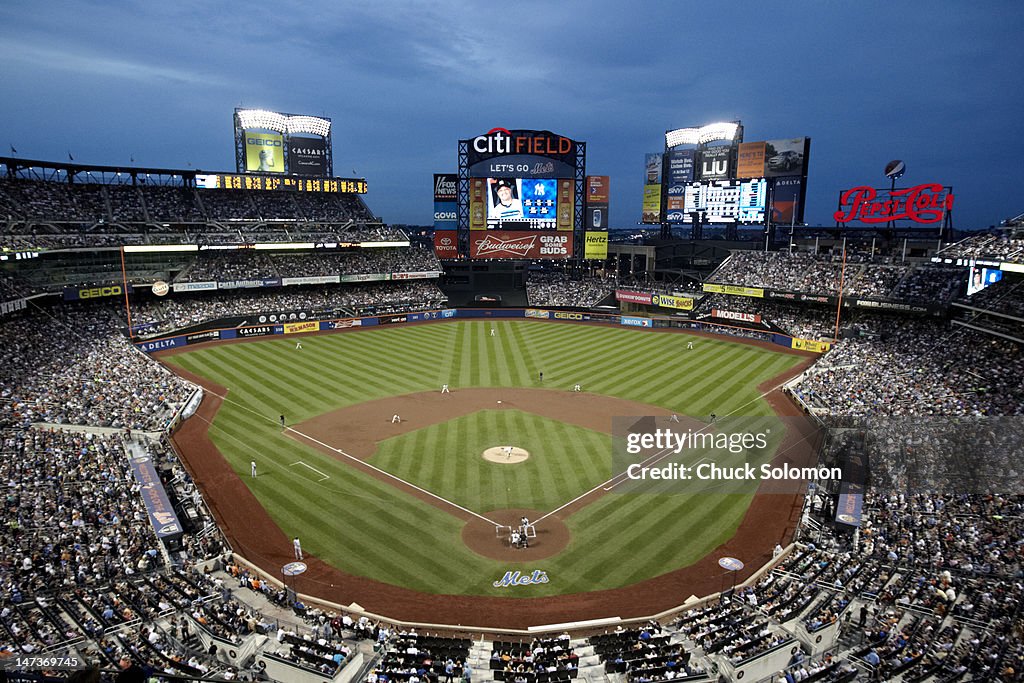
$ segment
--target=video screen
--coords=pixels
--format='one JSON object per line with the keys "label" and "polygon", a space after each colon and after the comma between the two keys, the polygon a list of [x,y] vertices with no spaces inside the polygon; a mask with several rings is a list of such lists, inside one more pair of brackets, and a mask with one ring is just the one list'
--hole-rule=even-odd
{"label": "video screen", "polygon": [[1003,274],[1001,270],[972,265],[969,271],[969,275],[967,287],[967,295],[971,296],[978,293],[1002,279]]}
{"label": "video screen", "polygon": [[558,213],[557,179],[505,178],[488,178],[487,183],[487,191],[485,199],[487,203],[487,229],[555,229]]}
{"label": "video screen", "polygon": [[765,208],[767,184],[763,178],[747,181],[725,180],[695,183],[685,188],[685,202],[684,221],[692,221],[694,213],[704,213],[707,223],[763,223],[765,218]]}

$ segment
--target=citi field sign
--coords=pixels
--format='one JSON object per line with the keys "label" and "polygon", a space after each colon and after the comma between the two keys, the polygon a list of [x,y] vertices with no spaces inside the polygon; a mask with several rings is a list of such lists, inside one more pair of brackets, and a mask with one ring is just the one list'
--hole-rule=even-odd
{"label": "citi field sign", "polygon": [[476,177],[574,177],[577,143],[573,139],[547,131],[525,130],[511,130],[497,126],[484,134],[465,141],[470,175]]}

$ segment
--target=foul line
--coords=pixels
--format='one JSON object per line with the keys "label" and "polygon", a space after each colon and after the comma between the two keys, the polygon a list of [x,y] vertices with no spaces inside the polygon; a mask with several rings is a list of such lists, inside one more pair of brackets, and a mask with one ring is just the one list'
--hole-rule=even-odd
{"label": "foul line", "polygon": [[[488,518],[418,486],[336,448],[290,427],[286,427],[284,431],[289,431],[319,445],[324,448],[339,454],[366,468],[370,469],[383,476],[394,480],[411,488],[484,521],[496,527],[505,526]],[[276,424],[276,420],[236,401],[204,387],[203,391],[218,397],[225,403],[229,402],[256,415],[261,418]]]}
{"label": "foul line", "polygon": [[309,465],[302,461],[297,461],[290,464],[290,467],[295,465],[300,464],[321,475],[321,479],[317,482],[323,481],[330,478],[329,476],[313,467]]}
{"label": "foul line", "polygon": [[[532,523],[536,524],[568,507],[599,490],[609,491],[628,479],[627,474],[628,468],[623,471],[539,518]],[[639,463],[632,463],[644,466],[650,466],[656,464],[674,453],[674,449],[665,449],[650,456]],[[789,379],[778,384],[751,400],[739,406],[722,417],[727,417],[739,411],[743,408],[762,399],[783,386]],[[695,433],[702,433],[716,423],[709,423]]]}
{"label": "foul line", "polygon": [[370,469],[379,474],[396,481],[417,491],[427,495],[450,506],[460,510],[497,527],[504,526],[488,518],[416,485],[351,455],[341,450],[290,427],[286,427],[285,431],[289,431],[322,447],[346,457],[362,466]]}

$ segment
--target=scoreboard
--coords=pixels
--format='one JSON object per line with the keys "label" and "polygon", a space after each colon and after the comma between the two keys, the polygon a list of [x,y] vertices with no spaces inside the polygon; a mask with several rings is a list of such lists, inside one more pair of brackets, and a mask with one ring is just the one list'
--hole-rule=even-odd
{"label": "scoreboard", "polygon": [[364,179],[310,178],[231,174],[196,174],[196,184],[198,188],[214,189],[262,190],[273,191],[293,191],[317,193],[340,193],[363,194],[367,193],[367,183]]}

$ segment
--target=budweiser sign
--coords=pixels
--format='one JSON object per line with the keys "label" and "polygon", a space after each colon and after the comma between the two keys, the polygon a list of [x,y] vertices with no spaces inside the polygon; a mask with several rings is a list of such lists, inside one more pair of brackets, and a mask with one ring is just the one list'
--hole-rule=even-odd
{"label": "budweiser sign", "polygon": [[950,188],[937,184],[922,184],[913,187],[896,190],[878,190],[865,186],[856,187],[842,192],[840,198],[840,209],[834,213],[835,220],[840,223],[856,221],[872,224],[885,223],[898,220],[909,220],[919,223],[934,223],[940,221],[953,206],[954,197]]}
{"label": "budweiser sign", "polygon": [[471,241],[471,258],[509,259],[566,259],[572,256],[573,241],[571,233],[562,233],[551,231],[524,232],[520,231],[488,232],[480,237],[474,235]]}

